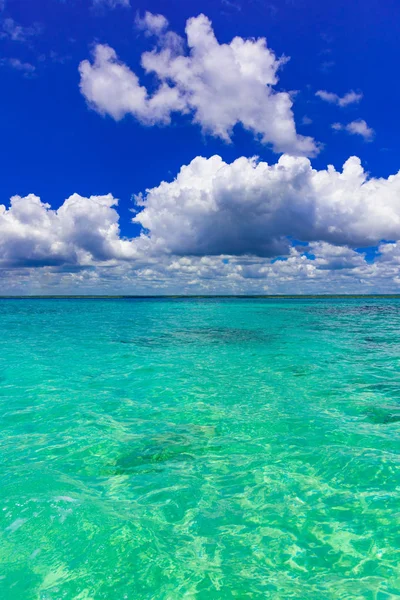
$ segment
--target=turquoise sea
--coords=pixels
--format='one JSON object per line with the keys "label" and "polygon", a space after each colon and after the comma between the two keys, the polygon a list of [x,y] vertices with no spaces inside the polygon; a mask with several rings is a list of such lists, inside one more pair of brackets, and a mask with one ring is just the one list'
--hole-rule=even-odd
{"label": "turquoise sea", "polygon": [[227,599],[388,600],[400,597],[400,299],[327,299],[64,299],[0,300],[0,596],[1,600],[202,600]]}

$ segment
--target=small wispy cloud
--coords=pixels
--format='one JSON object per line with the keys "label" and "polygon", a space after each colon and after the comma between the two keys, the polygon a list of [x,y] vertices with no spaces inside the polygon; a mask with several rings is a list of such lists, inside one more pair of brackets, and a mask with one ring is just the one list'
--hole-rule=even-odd
{"label": "small wispy cloud", "polygon": [[324,101],[333,104],[343,107],[360,102],[363,97],[363,94],[352,91],[348,92],[342,97],[335,93],[324,91],[326,90],[318,90],[315,95]]}
{"label": "small wispy cloud", "polygon": [[350,134],[355,135],[359,135],[364,138],[364,140],[369,142],[373,139],[375,134],[374,130],[367,125],[366,121],[362,119],[358,119],[347,124],[343,124],[338,122],[332,124],[332,128],[337,131],[345,131]]}
{"label": "small wispy cloud", "polygon": [[320,69],[321,71],[326,73],[330,71],[335,65],[336,64],[335,61],[331,60],[329,61],[325,61],[321,64]]}
{"label": "small wispy cloud", "polygon": [[96,7],[105,7],[113,9],[119,7],[130,7],[130,0],[93,0],[93,6]]}
{"label": "small wispy cloud", "polygon": [[231,9],[240,12],[242,9],[241,5],[238,3],[231,0],[221,0],[222,5],[229,9]]}
{"label": "small wispy cloud", "polygon": [[28,62],[24,62],[17,58],[2,58],[0,61],[0,66],[7,67],[23,72],[25,76],[31,76],[36,70],[35,66]]}
{"label": "small wispy cloud", "polygon": [[50,60],[54,63],[64,64],[71,60],[73,56],[69,55],[61,55],[56,52],[52,50],[51,50],[49,54],[49,56]]}
{"label": "small wispy cloud", "polygon": [[17,23],[14,19],[10,18],[5,18],[2,22],[0,26],[0,38],[4,39],[7,38],[13,41],[20,42],[25,42],[31,38],[41,33],[42,27],[37,23],[31,26],[27,27],[21,25]]}
{"label": "small wispy cloud", "polygon": [[142,18],[139,14],[136,15],[135,24],[138,29],[142,31],[147,35],[153,35],[158,36],[162,34],[168,27],[168,21],[163,15],[151,13],[147,10]]}

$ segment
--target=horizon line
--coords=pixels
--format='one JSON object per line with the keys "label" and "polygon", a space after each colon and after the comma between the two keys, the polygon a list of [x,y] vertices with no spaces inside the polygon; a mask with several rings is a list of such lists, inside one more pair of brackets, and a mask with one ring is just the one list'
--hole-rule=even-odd
{"label": "horizon line", "polygon": [[0,300],[9,299],[197,299],[222,299],[226,298],[239,299],[293,299],[344,298],[400,298],[400,293],[350,294],[336,294],[319,294],[190,294],[144,294],[140,295],[118,294],[57,294],[7,295],[0,295]]}

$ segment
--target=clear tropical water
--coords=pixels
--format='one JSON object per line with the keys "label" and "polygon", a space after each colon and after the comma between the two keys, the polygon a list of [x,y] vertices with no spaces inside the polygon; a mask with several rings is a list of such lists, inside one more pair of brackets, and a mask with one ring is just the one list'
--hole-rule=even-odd
{"label": "clear tropical water", "polygon": [[182,300],[0,300],[0,537],[0,599],[5,600],[57,600],[292,599],[400,599],[400,300],[296,300],[193,299]]}

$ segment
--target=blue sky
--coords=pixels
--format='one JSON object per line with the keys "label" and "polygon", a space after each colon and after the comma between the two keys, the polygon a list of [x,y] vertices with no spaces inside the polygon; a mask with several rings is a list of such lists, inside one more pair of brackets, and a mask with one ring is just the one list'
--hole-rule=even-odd
{"label": "blue sky", "polygon": [[[387,178],[400,170],[397,143],[400,125],[396,116],[400,84],[395,69],[400,57],[400,3],[389,0],[323,3],[312,0],[277,2],[222,0],[210,1],[66,0],[6,0],[2,3],[0,34],[2,86],[0,120],[2,134],[1,155],[3,189],[1,203],[10,211],[10,197],[34,195],[49,206],[41,211],[57,210],[74,192],[84,198],[109,194],[120,200],[117,208],[109,200],[104,212],[110,232],[117,222],[118,233],[113,230],[99,251],[80,239],[94,229],[105,230],[87,202],[87,225],[60,224],[56,213],[45,226],[30,220],[30,202],[21,203],[0,227],[0,262],[3,274],[0,293],[94,292],[155,293],[234,293],[253,292],[398,291],[397,272],[398,257],[396,220],[400,213],[397,183],[392,185],[388,201]],[[162,118],[128,109],[118,121],[112,116],[112,80],[106,81],[99,97],[98,78],[104,73],[92,70],[96,46],[114,49],[117,63],[136,75],[150,98],[160,87],[160,75],[142,70],[141,57],[157,45],[159,53],[167,46],[166,30],[182,37],[181,55],[190,57],[185,30],[187,20],[202,14],[209,19],[219,44],[230,44],[235,36],[245,39],[267,38],[267,48],[277,57],[291,57],[278,68],[278,81],[271,86],[272,94],[290,92],[295,135],[311,138],[319,152],[300,151],[297,142],[281,144],[279,136],[264,133],[269,127],[250,127],[239,117],[229,132],[230,142],[218,135],[218,115],[225,116],[230,94],[222,104],[218,93],[201,106],[202,116],[187,100],[184,109],[164,111]],[[303,181],[293,211],[292,180],[280,182],[290,210],[280,207],[273,224],[249,216],[238,203],[250,193],[254,208],[254,186],[238,180],[234,191],[227,183],[221,195],[210,198],[211,216],[186,211],[207,192],[194,185],[194,200],[171,204],[190,185],[186,183],[160,191],[161,181],[173,182],[182,167],[197,157],[222,157],[210,176],[210,162],[200,167],[202,180],[215,182],[222,166],[257,155],[260,164],[275,165],[283,154],[301,162],[307,155],[315,172],[324,171],[330,163],[339,172],[350,156],[358,156],[370,179],[386,178],[381,192],[368,191],[368,201],[351,207],[352,191],[340,189],[344,203],[350,202],[338,225],[334,218],[338,208],[313,206],[314,222],[310,226],[310,191]],[[237,113],[259,121],[271,118],[267,109],[251,108],[252,90],[249,86],[248,106],[237,106]],[[158,190],[142,199],[143,220],[132,221],[133,196],[150,188]],[[146,12],[163,16],[168,21],[158,39],[145,19]],[[282,195],[280,189],[257,199],[257,212]],[[78,67],[85,60],[90,68],[85,87]],[[244,82],[232,75],[231,88],[243,89]],[[305,254],[293,239],[312,245]],[[381,225],[369,235],[367,219]],[[221,103],[220,110],[209,126],[209,114]],[[285,263],[286,272],[270,271],[278,263]],[[142,247],[133,241],[142,232]],[[359,217],[360,206],[372,207]],[[348,228],[342,223],[354,217],[354,223]],[[325,214],[323,226],[314,215]],[[321,194],[317,182],[311,194]],[[172,89],[179,84],[166,78]],[[266,181],[258,174],[259,187]],[[86,220],[85,208],[78,219]],[[383,214],[373,212],[384,205]],[[28,228],[21,235],[21,223]],[[114,250],[122,242],[124,249]]]}

